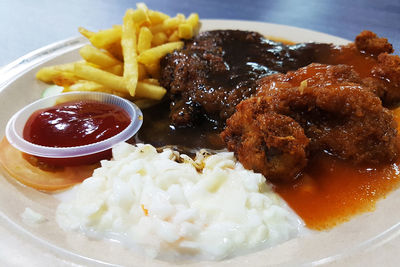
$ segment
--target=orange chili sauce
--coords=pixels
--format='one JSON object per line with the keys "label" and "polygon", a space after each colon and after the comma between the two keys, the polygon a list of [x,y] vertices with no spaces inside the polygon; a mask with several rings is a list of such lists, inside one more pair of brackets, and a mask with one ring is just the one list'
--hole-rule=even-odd
{"label": "orange chili sauce", "polygon": [[[400,159],[395,163],[388,165],[371,168],[365,167],[356,167],[328,156],[321,156],[312,160],[303,175],[293,184],[274,184],[275,190],[304,221],[309,228],[316,230],[325,230],[347,221],[356,215],[364,212],[373,211],[378,200],[383,198],[389,193],[400,186]],[[330,64],[347,64],[352,65],[362,78],[367,77],[371,75],[371,70],[376,61],[372,56],[370,57],[357,52],[350,46],[348,47],[339,47],[333,51],[332,55],[326,55],[326,58],[320,58],[321,63]],[[281,38],[268,36],[269,39],[289,45],[295,44],[294,42]],[[400,125],[400,107],[392,112],[399,125]],[[400,134],[400,127],[398,127],[398,131]]]}
{"label": "orange chili sauce", "polygon": [[[316,230],[322,230],[329,229],[348,220],[358,214],[369,211],[373,211],[378,200],[383,198],[389,193],[400,186],[400,158],[396,163],[375,167],[356,167],[328,156],[317,157],[311,161],[303,176],[293,184],[275,184],[275,190],[304,221],[309,228]],[[396,109],[393,113],[397,122],[400,126],[400,109]]]}

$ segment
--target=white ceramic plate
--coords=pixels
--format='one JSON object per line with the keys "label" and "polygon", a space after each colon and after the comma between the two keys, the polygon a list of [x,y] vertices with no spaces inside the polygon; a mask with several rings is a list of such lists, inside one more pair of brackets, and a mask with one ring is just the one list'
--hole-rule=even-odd
{"label": "white ceramic plate", "polygon": [[[132,266],[169,265],[168,263],[148,259],[131,251],[125,249],[117,243],[103,241],[91,240],[77,233],[67,233],[62,231],[55,222],[54,215],[58,201],[50,194],[43,193],[21,185],[10,179],[4,171],[0,170],[0,230],[6,228],[13,232],[17,232],[35,247],[39,247],[48,254],[55,255],[56,262],[66,264],[127,265]],[[380,246],[395,236],[399,229],[400,212],[394,212],[400,205],[400,195],[399,190],[390,194],[386,199],[379,202],[376,211],[362,215],[329,231],[313,233],[304,237],[294,239],[275,247],[250,254],[219,262],[207,262],[207,265],[229,266],[286,265],[312,265],[333,262],[363,251],[375,246]],[[79,37],[56,43],[35,51],[0,69],[0,104],[1,108],[0,119],[0,137],[4,137],[4,128],[9,118],[18,110],[29,103],[39,98],[42,92],[48,85],[41,83],[35,79],[35,74],[39,68],[44,66],[79,60],[78,48],[88,42],[83,38]],[[265,35],[278,37],[297,42],[304,42],[311,41],[344,44],[348,42],[344,39],[321,33],[298,28],[266,23],[228,20],[203,20],[202,30],[219,29],[236,29],[257,31]],[[48,220],[40,225],[32,226],[23,222],[21,215],[27,207],[45,216]],[[191,266],[205,265],[205,262],[191,264]],[[21,251],[21,255],[33,255],[28,253]],[[3,243],[0,247],[7,247]],[[26,258],[27,263],[31,262]]]}

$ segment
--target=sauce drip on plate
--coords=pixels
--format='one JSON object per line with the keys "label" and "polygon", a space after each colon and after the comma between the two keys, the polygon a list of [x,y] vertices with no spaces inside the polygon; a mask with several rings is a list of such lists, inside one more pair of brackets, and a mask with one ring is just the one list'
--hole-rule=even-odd
{"label": "sauce drip on plate", "polygon": [[322,230],[331,228],[338,224],[345,222],[355,215],[360,213],[374,210],[376,201],[384,197],[395,188],[399,187],[400,183],[400,162],[379,166],[374,168],[368,167],[356,167],[328,156],[323,155],[315,158],[309,165],[302,177],[293,184],[275,184],[275,190],[304,221],[309,228],[317,230]]}

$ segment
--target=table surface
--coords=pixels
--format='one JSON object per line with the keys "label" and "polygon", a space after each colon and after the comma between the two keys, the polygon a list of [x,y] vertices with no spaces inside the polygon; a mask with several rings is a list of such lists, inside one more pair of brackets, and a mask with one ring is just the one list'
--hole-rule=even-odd
{"label": "table surface", "polygon": [[[365,1],[359,0],[337,0],[333,1],[321,0],[298,1],[292,0],[254,0],[250,1],[230,0],[186,0],[182,1],[172,0],[167,1],[155,0],[149,0],[145,3],[151,8],[173,15],[179,12],[186,14],[197,12],[201,18],[236,19],[268,22],[301,27],[327,33],[352,40],[361,31],[365,29],[371,30],[388,39],[394,46],[395,50],[400,49],[400,1],[396,0]],[[127,0],[73,0],[67,1],[37,0],[33,1],[25,0],[0,0],[0,30],[1,34],[0,51],[0,67],[5,65],[33,50],[54,42],[78,35],[77,29],[80,25],[92,30],[109,28],[112,24],[121,24],[123,14],[127,8],[134,7],[136,2]]]}
{"label": "table surface", "polygon": [[[193,0],[175,1],[147,0],[146,4],[152,9],[156,9],[171,15],[178,13],[188,14],[196,11],[202,19],[233,19],[259,21],[295,26],[319,31],[352,40],[360,31],[367,29],[375,32],[380,36],[388,38],[393,45],[397,54],[400,47],[400,1],[382,0],[378,1],[346,0],[325,1],[319,0],[298,1],[292,0],[254,0],[250,1],[228,0],[207,0],[197,1]],[[135,2],[126,0],[76,0],[64,1],[42,0],[31,1],[27,0],[0,0],[0,29],[2,40],[0,44],[0,67],[1,67],[34,50],[54,42],[78,35],[77,28],[83,26],[91,30],[96,30],[108,28],[114,24],[121,24],[122,18],[126,9],[135,6]],[[0,235],[3,239],[0,243],[0,258],[3,266],[26,266],[28,258],[31,266],[43,266],[50,263],[54,266],[67,264],[53,255],[41,254],[40,248],[34,246],[12,229],[7,230],[0,227]],[[396,256],[399,261],[400,238],[396,236],[396,240],[377,249],[368,257],[355,255],[351,258],[338,262],[334,265],[378,265],[387,260],[386,255]]]}

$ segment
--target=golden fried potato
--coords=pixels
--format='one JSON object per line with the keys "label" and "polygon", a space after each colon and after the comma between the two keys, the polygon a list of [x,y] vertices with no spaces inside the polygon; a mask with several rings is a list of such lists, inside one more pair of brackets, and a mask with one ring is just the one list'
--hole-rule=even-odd
{"label": "golden fried potato", "polygon": [[94,32],[79,26],[78,31],[90,41],[91,45],[86,45],[78,51],[84,60],[60,65],[45,67],[39,70],[36,75],[37,79],[49,83],[53,83],[64,87],[64,91],[96,91],[114,94],[137,101],[142,106],[148,106],[159,102],[166,93],[166,89],[160,86],[158,80],[160,73],[160,59],[167,54],[183,46],[181,39],[188,39],[193,37],[197,32],[200,24],[198,14],[192,13],[187,18],[182,14],[177,14],[174,18],[158,11],[151,10],[143,3],[137,3],[135,9],[128,9],[124,16],[122,25],[115,25],[111,28]]}
{"label": "golden fried potato", "polygon": [[139,97],[153,99],[157,100],[161,100],[166,93],[166,89],[160,86],[144,82],[138,82],[137,87],[136,96]]}
{"label": "golden fried potato", "polygon": [[137,51],[138,49],[139,54],[146,50],[150,49],[151,47],[153,36],[153,35],[149,28],[147,27],[141,27],[138,38]]}
{"label": "golden fried potato", "polygon": [[128,91],[131,96],[135,96],[135,92],[138,80],[138,71],[137,52],[136,27],[134,19],[135,11],[131,9],[128,9],[124,17],[123,22],[121,44],[123,49],[124,63],[124,71],[123,75]]}
{"label": "golden fried potato", "polygon": [[80,63],[75,63],[74,68],[74,74],[86,80],[95,82],[100,84],[108,88],[119,92],[126,93],[127,91],[123,77],[121,77],[103,70],[96,68],[92,66]]}
{"label": "golden fried potato", "polygon": [[149,18],[151,22],[153,25],[163,23],[167,18],[168,20],[169,16],[163,13],[157,11],[149,10],[148,13]]}
{"label": "golden fried potato", "polygon": [[145,51],[139,55],[138,60],[141,63],[148,65],[154,64],[159,62],[159,60],[167,54],[172,52],[175,50],[182,48],[184,43],[179,41],[178,42],[174,42],[168,43],[155,47],[152,48]]}
{"label": "golden fried potato", "polygon": [[178,37],[184,39],[188,39],[192,38],[193,34],[193,29],[191,25],[192,24],[187,23],[183,23],[178,26]]}
{"label": "golden fried potato", "polygon": [[36,78],[44,82],[49,83],[53,82],[53,80],[56,76],[62,74],[60,73],[66,72],[73,73],[74,69],[74,63],[65,63],[67,64],[63,64],[45,67],[41,68],[36,74]]}
{"label": "golden fried potato", "polygon": [[163,21],[163,26],[164,30],[173,30],[177,28],[178,28],[179,24],[183,23],[185,20],[185,16],[182,14],[177,14],[177,16],[172,18],[169,18]]}
{"label": "golden fried potato", "polygon": [[116,42],[120,42],[122,33],[122,27],[120,26],[116,26],[110,29],[102,30],[96,33],[89,38],[90,41],[93,45],[94,46],[98,48],[102,48],[106,49],[111,45]]}
{"label": "golden fried potato", "polygon": [[152,43],[151,41],[152,46],[158,46],[163,44],[167,42],[168,40],[168,35],[167,37],[166,33],[162,32],[159,32],[155,34],[154,35],[152,39]]}
{"label": "golden fried potato", "polygon": [[112,67],[102,68],[102,69],[106,71],[116,75],[121,76],[123,75],[123,65],[121,64],[117,64],[119,65],[110,66]]}
{"label": "golden fried potato", "polygon": [[90,45],[86,45],[79,50],[79,52],[82,58],[89,62],[105,68],[110,67],[116,65],[122,65],[122,62],[121,62],[115,58],[109,53],[105,51],[103,51],[97,48]]}
{"label": "golden fried potato", "polygon": [[150,19],[149,18],[146,10],[142,9],[135,9],[137,10],[133,10],[132,17],[132,18],[135,23],[135,24],[140,26],[144,24],[148,25],[150,23]]}
{"label": "golden fried potato", "polygon": [[79,27],[78,30],[84,37],[88,38],[88,39],[92,37],[95,33],[86,29],[82,27]]}

